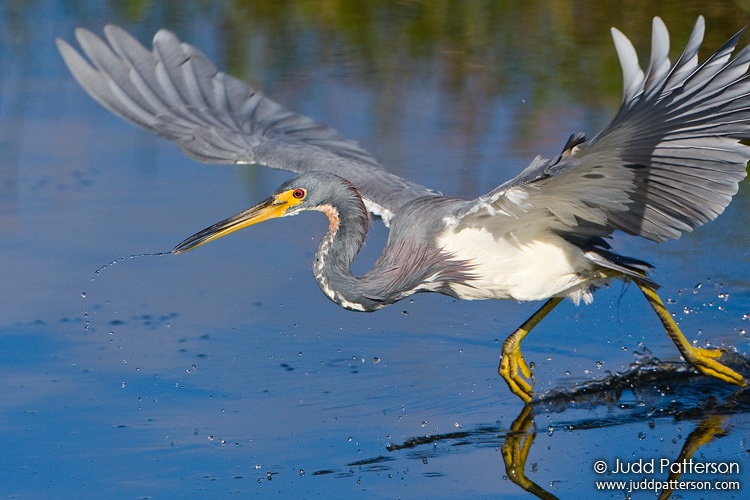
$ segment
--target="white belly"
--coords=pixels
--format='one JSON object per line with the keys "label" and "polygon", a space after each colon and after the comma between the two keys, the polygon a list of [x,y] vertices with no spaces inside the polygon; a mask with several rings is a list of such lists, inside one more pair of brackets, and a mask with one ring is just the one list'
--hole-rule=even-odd
{"label": "white belly", "polygon": [[592,299],[586,284],[593,277],[593,266],[584,256],[582,250],[553,233],[535,234],[533,238],[520,239],[507,234],[497,237],[484,228],[467,227],[459,230],[449,229],[437,240],[444,250],[459,259],[467,261],[472,267],[471,273],[477,277],[467,283],[471,286],[451,285],[454,291],[461,299],[514,299],[520,301],[535,301],[565,294],[577,302],[581,299],[588,303]]}

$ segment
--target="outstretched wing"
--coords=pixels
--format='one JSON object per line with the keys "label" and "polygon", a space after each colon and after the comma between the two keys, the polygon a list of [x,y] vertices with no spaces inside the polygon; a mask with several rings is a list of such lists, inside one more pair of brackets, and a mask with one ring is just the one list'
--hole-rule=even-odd
{"label": "outstretched wing", "polygon": [[457,209],[452,220],[454,225],[472,225],[500,215],[497,222],[515,230],[542,225],[580,243],[597,242],[617,229],[656,241],[674,238],[717,217],[729,203],[746,171],[750,148],[739,143],[740,139],[750,138],[750,79],[746,73],[750,64],[750,48],[745,48],[731,59],[740,32],[699,65],[697,52],[703,40],[704,20],[699,17],[683,53],[672,66],[668,60],[669,36],[662,19],[654,18],[651,59],[646,73],[640,68],[634,48],[624,35],[613,28],[612,33],[623,70],[624,90],[621,108],[609,126],[588,142],[582,134],[573,135],[559,157],[549,160],[538,158],[518,176],[489,193]]}
{"label": "outstretched wing", "polygon": [[366,151],[353,141],[345,139],[335,131],[306,117],[290,111],[239,80],[220,72],[198,49],[179,40],[174,34],[166,30],[157,31],[153,41],[153,51],[148,50],[121,28],[110,25],[105,27],[106,42],[85,29],[76,29],[76,37],[89,62],[67,43],[57,39],[58,48],[75,78],[92,97],[118,116],[177,143],[185,153],[197,160],[209,163],[255,163],[298,173],[316,170],[328,171],[347,179],[359,189],[370,211],[387,221],[404,201],[435,192],[389,173]]}

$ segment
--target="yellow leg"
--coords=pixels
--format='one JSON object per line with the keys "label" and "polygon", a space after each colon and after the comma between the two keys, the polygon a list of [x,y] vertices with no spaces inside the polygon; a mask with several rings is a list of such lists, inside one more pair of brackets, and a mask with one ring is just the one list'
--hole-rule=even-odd
{"label": "yellow leg", "polygon": [[498,373],[507,383],[511,391],[522,399],[526,403],[530,403],[532,394],[532,385],[525,379],[532,379],[532,374],[522,355],[520,348],[520,342],[550,311],[563,300],[559,297],[552,297],[548,301],[504,341],[500,363],[498,367]]}
{"label": "yellow leg", "polygon": [[528,455],[537,433],[531,406],[526,404],[521,413],[512,424],[502,445],[501,450],[508,478],[525,490],[544,500],[557,500],[557,497],[549,493],[527,477],[525,471]]}
{"label": "yellow leg", "polygon": [[[724,427],[726,422],[727,416],[723,415],[709,415],[702,420],[690,434],[686,440],[678,457],[673,463],[682,463],[692,458],[699,448],[712,441],[716,438],[727,433]],[[683,471],[673,472],[671,470],[665,483],[669,485],[675,484],[681,477]],[[673,490],[665,487],[658,498],[660,500],[666,500],[671,497]]]}
{"label": "yellow leg", "polygon": [[654,289],[642,283],[637,283],[640,288],[662,322],[667,334],[675,344],[686,362],[704,374],[717,378],[723,381],[744,387],[747,383],[742,376],[717,360],[723,353],[723,349],[698,348],[691,345],[679,328]]}

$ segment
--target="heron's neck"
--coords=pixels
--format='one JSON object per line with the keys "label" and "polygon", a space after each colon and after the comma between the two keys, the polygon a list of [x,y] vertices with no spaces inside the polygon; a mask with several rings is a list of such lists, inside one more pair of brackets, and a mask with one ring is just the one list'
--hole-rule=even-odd
{"label": "heron's neck", "polygon": [[369,223],[369,217],[362,200],[353,188],[351,192],[336,199],[335,203],[319,205],[315,208],[329,217],[329,229],[322,241],[316,254],[313,271],[320,288],[333,301],[346,309],[368,312],[380,309],[419,291],[430,291],[456,296],[450,283],[466,284],[471,276],[471,267],[464,261],[455,259],[451,255],[420,241],[420,238],[399,238],[393,236],[396,221],[391,221],[391,234],[385,248],[371,270],[361,276],[355,276],[349,268],[365,240]]}
{"label": "heron's neck", "polygon": [[369,282],[368,278],[355,276],[350,268],[366,237],[369,220],[363,201],[357,196],[343,200],[339,200],[336,205],[323,205],[316,208],[326,214],[329,220],[329,228],[318,249],[313,267],[313,273],[322,291],[334,302],[347,309],[359,311],[372,311],[384,306],[373,300],[374,293],[368,294]]}

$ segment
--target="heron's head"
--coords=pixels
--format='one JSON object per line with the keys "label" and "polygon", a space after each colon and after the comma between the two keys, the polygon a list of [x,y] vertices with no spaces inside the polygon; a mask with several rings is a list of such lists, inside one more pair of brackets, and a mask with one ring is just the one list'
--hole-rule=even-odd
{"label": "heron's head", "polygon": [[284,183],[267,199],[240,213],[215,224],[186,239],[170,251],[175,254],[185,252],[238,230],[270,219],[294,215],[305,210],[318,210],[326,213],[332,226],[339,226],[339,206],[354,203],[363,206],[356,189],[348,182],[336,175],[323,172],[310,172],[299,176]]}

